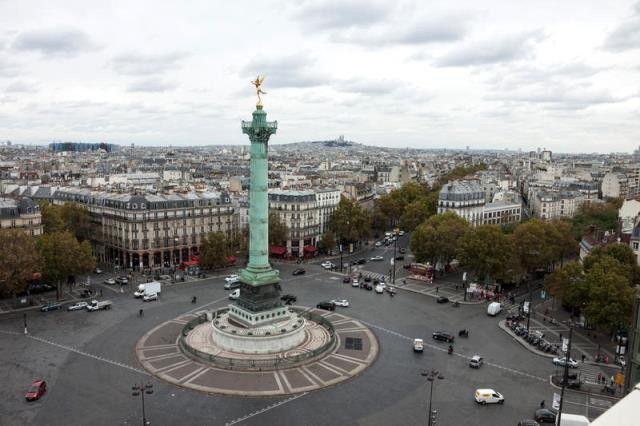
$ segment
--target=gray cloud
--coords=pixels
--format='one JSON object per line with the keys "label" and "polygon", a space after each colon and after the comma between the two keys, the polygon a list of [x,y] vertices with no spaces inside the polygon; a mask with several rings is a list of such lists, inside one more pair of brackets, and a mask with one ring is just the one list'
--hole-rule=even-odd
{"label": "gray cloud", "polygon": [[595,105],[619,103],[638,97],[638,92],[632,95],[618,96],[614,96],[610,93],[604,90],[587,87],[583,84],[568,85],[564,84],[549,84],[532,87],[528,87],[514,92],[485,97],[486,100],[496,100],[519,103],[536,104],[544,105],[546,108],[562,110],[579,110],[588,108]]}
{"label": "gray cloud", "polygon": [[454,48],[448,53],[436,60],[435,64],[438,66],[466,66],[481,65],[507,62],[519,59],[528,58],[533,56],[533,50],[536,44],[544,38],[542,31],[533,31],[496,39],[488,39],[471,42],[459,47]]}
{"label": "gray cloud", "polygon": [[443,42],[450,42],[460,40],[468,33],[470,20],[469,16],[460,15],[450,16],[431,17],[410,23],[393,22],[389,24],[375,27],[364,30],[358,29],[350,30],[335,34],[332,39],[338,42],[352,43],[369,45],[407,44],[412,45]]}
{"label": "gray cloud", "polygon": [[634,5],[634,12],[631,17],[630,17],[622,23],[606,37],[603,47],[606,49],[613,51],[620,51],[640,48],[640,1]]}
{"label": "gray cloud", "polygon": [[5,88],[4,93],[31,93],[36,92],[39,90],[35,84],[26,82],[22,80],[18,80],[11,83]]}
{"label": "gray cloud", "polygon": [[175,82],[170,82],[155,78],[150,78],[136,81],[132,83],[127,87],[127,91],[132,92],[162,92],[169,91],[173,90],[179,86]]}
{"label": "gray cloud", "polygon": [[182,52],[176,52],[153,55],[147,55],[133,52],[129,52],[114,57],[112,61],[112,66],[115,71],[121,74],[130,75],[146,75],[160,73],[180,67],[180,61],[188,55]]}
{"label": "gray cloud", "polygon": [[576,60],[568,63],[547,65],[543,67],[529,64],[508,65],[500,68],[486,82],[497,90],[501,90],[505,91],[516,90],[524,86],[539,84],[547,85],[551,83],[559,83],[569,81],[575,83],[580,79],[589,78],[596,74],[607,70],[609,68],[601,67],[594,67]]}
{"label": "gray cloud", "polygon": [[388,80],[374,80],[352,79],[337,82],[333,86],[337,89],[344,92],[368,95],[384,95],[393,92],[404,85],[400,82]]}
{"label": "gray cloud", "polygon": [[299,88],[320,86],[328,83],[328,79],[315,70],[315,61],[305,54],[296,54],[277,58],[266,57],[255,59],[246,65],[240,74],[246,77],[254,77],[258,74],[267,76],[268,82],[267,87],[282,88]]}
{"label": "gray cloud", "polygon": [[387,14],[387,10],[380,4],[365,0],[350,1],[332,0],[324,0],[320,1],[308,1],[299,6],[294,13],[294,18],[304,21],[304,29],[319,30],[345,28],[365,26],[381,21]]}
{"label": "gray cloud", "polygon": [[85,33],[81,31],[73,29],[47,29],[24,32],[17,36],[12,46],[14,50],[27,51],[36,51],[46,56],[71,57],[83,52],[92,50],[97,48],[96,44],[92,42],[89,36]]}
{"label": "gray cloud", "polygon": [[1,56],[0,57],[0,77],[12,77],[17,76],[19,72],[15,62],[9,60]]}

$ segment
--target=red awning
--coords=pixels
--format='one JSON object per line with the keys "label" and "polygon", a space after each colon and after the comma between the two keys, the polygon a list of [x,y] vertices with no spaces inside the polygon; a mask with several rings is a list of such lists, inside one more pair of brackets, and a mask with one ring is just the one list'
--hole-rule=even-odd
{"label": "red awning", "polygon": [[226,256],[225,259],[228,265],[235,265],[236,261],[236,257],[234,256]]}
{"label": "red awning", "polygon": [[269,247],[269,253],[272,254],[279,255],[283,255],[287,252],[287,248],[283,246],[272,245],[270,246]]}
{"label": "red awning", "polygon": [[183,265],[188,267],[191,266],[197,266],[199,265],[199,261],[197,260],[192,260],[188,261],[184,261],[183,264]]}
{"label": "red awning", "polygon": [[313,252],[317,251],[317,247],[312,245],[308,246],[305,246],[304,248],[304,252]]}

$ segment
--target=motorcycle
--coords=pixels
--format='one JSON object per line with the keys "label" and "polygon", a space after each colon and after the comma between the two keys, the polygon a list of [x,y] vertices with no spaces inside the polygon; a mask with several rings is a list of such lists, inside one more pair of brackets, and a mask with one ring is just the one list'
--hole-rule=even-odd
{"label": "motorcycle", "polygon": [[453,346],[450,345],[448,348],[448,353],[450,356],[453,352]]}
{"label": "motorcycle", "polygon": [[465,329],[463,329],[458,332],[459,337],[468,337],[469,333],[469,331]]}
{"label": "motorcycle", "polygon": [[191,302],[193,304],[195,304],[197,301],[197,297],[195,296],[193,296]]}
{"label": "motorcycle", "polygon": [[453,303],[453,307],[459,307],[459,303],[458,301],[454,301]]}

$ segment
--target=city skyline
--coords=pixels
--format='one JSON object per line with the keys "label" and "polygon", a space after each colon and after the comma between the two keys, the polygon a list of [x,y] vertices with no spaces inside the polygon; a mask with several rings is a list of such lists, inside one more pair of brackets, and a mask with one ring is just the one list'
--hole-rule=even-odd
{"label": "city skyline", "polygon": [[258,74],[265,74],[265,109],[278,121],[281,131],[272,144],[333,139],[340,134],[368,146],[432,149],[549,149],[555,152],[632,152],[640,142],[640,1],[539,3],[514,6],[505,1],[460,2],[454,7],[408,2],[306,2],[296,6],[278,1],[218,6],[195,2],[183,7],[151,2],[98,4],[87,10],[82,2],[66,1],[63,6],[36,1],[0,3],[0,131],[0,139],[20,144],[46,144],[54,140],[99,142],[156,146],[245,145],[237,126],[255,100],[250,81]]}

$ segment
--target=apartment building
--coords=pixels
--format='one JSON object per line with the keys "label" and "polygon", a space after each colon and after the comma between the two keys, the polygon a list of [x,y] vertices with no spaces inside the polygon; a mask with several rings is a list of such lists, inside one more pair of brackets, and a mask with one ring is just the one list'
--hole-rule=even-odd
{"label": "apartment building", "polygon": [[167,267],[177,265],[198,253],[202,238],[211,232],[222,232],[229,238],[235,238],[238,231],[238,217],[227,193],[206,192],[202,193],[170,194],[122,194],[102,192],[76,188],[60,188],[53,195],[54,203],[59,204],[70,201],[79,203],[88,209],[93,222],[99,230],[93,243],[94,255],[98,261],[113,263],[122,267],[135,269]]}
{"label": "apartment building", "polygon": [[450,182],[443,186],[439,194],[437,213],[441,214],[447,211],[452,211],[469,222],[473,226],[477,226],[483,224],[483,213],[486,202],[484,189],[477,183],[470,181],[456,181]]}
{"label": "apartment building", "polygon": [[533,194],[533,198],[529,200],[531,209],[531,215],[545,220],[552,220],[559,219],[563,217],[572,217],[577,213],[579,208],[585,201],[584,195],[577,191],[560,191],[556,192],[538,191]]}
{"label": "apartment building", "polygon": [[269,191],[269,211],[278,215],[279,219],[288,226],[289,232],[286,244],[286,252],[295,257],[299,257],[315,252],[317,243],[328,228],[331,216],[337,207],[340,200],[340,193],[339,189],[332,189],[306,190],[302,191],[274,189]]}
{"label": "apartment building", "polygon": [[29,197],[23,197],[18,199],[0,198],[0,229],[21,229],[29,235],[34,236],[42,235],[43,227],[41,220],[41,213],[39,207]]}

